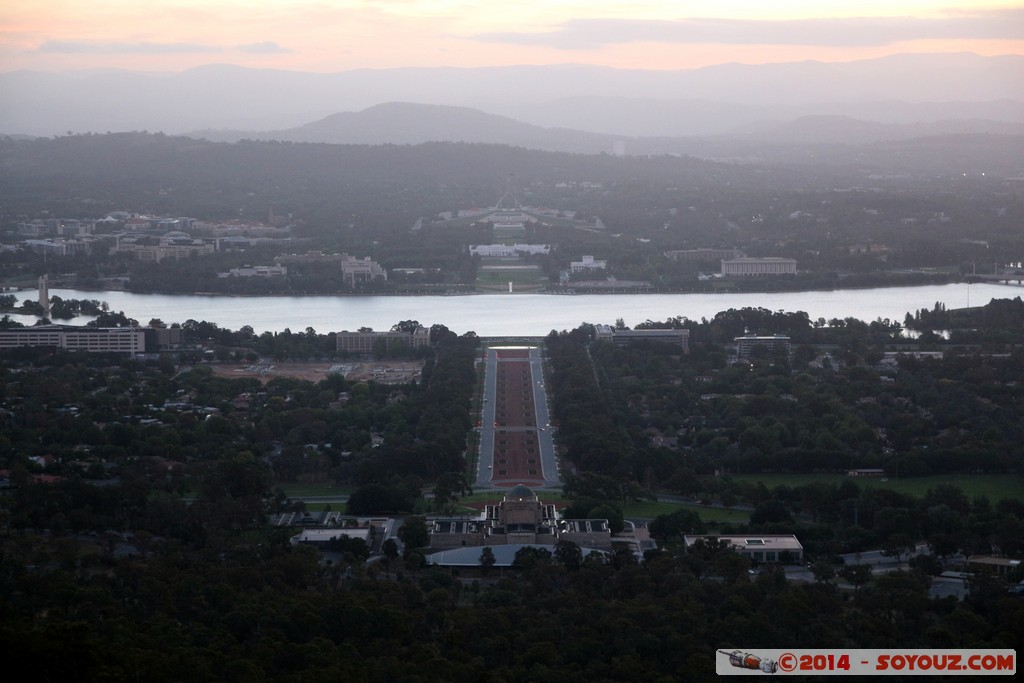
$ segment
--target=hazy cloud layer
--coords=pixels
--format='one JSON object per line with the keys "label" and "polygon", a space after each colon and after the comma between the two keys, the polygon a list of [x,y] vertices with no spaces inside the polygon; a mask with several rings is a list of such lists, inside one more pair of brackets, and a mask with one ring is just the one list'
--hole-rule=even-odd
{"label": "hazy cloud layer", "polygon": [[165,54],[210,53],[219,52],[223,49],[215,46],[190,43],[118,42],[74,41],[60,41],[50,40],[40,45],[39,51],[47,53],[76,54]]}
{"label": "hazy cloud layer", "polygon": [[252,54],[285,54],[293,52],[272,41],[267,41],[229,47],[194,43],[114,42],[82,41],[65,41],[49,40],[40,45],[39,52],[57,54],[200,54],[221,53],[234,50]]}
{"label": "hazy cloud layer", "polygon": [[289,54],[295,51],[283,47],[272,41],[266,41],[246,45],[242,45],[237,48],[241,51],[252,54]]}
{"label": "hazy cloud layer", "polygon": [[556,30],[544,32],[510,32],[478,34],[472,38],[484,42],[541,45],[563,49],[591,49],[618,43],[649,42],[692,44],[804,45],[823,46],[877,46],[907,41],[952,39],[975,40],[1020,40],[1024,24],[1024,8],[1013,8],[966,16],[961,14],[940,18],[894,17],[830,18],[788,20],[744,20],[713,18],[693,18],[674,21],[615,19],[576,19],[563,23]]}

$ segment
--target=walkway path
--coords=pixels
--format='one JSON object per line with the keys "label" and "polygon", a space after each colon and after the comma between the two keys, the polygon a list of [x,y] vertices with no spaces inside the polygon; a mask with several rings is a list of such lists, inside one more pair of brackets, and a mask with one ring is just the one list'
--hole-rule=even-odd
{"label": "walkway path", "polygon": [[480,427],[480,452],[476,488],[508,488],[520,483],[531,487],[560,486],[543,376],[540,349],[535,347],[488,348],[485,360],[484,399]]}

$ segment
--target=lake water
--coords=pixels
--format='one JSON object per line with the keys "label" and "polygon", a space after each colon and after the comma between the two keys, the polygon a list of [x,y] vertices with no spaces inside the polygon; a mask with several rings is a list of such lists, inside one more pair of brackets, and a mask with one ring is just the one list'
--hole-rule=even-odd
{"label": "lake water", "polygon": [[[902,322],[907,312],[933,307],[938,301],[950,308],[986,305],[991,299],[1014,298],[1024,294],[1024,287],[993,284],[953,284],[912,287],[773,293],[590,295],[500,294],[456,296],[389,296],[243,297],[139,294],[111,291],[97,292],[57,289],[50,292],[63,298],[92,299],[108,302],[111,311],[120,311],[144,324],[155,317],[167,323],[204,320],[234,330],[250,324],[256,332],[315,329],[320,334],[366,327],[385,331],[398,321],[414,319],[428,326],[439,323],[460,334],[471,330],[482,336],[509,335],[540,336],[555,330],[570,330],[583,322],[612,324],[621,317],[628,327],[647,320],[663,320],[676,315],[698,320],[731,308],[762,307],[775,311],[806,311],[812,320],[851,317],[867,321],[883,318]],[[35,298],[34,290],[18,293],[18,299]],[[27,324],[36,321],[32,316],[11,316]],[[89,318],[75,318],[72,324],[84,324]]]}

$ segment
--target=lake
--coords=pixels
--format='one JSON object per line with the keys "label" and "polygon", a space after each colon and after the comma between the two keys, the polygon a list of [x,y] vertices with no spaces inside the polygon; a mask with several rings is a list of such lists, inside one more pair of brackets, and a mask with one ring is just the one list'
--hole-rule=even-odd
{"label": "lake", "polygon": [[[553,330],[569,330],[583,322],[612,324],[621,317],[628,327],[647,320],[663,320],[676,315],[698,320],[731,308],[762,307],[775,311],[806,311],[812,320],[851,317],[870,322],[881,317],[902,322],[907,312],[933,307],[938,301],[950,308],[985,305],[994,298],[1015,298],[1024,293],[1024,287],[984,283],[845,290],[768,293],[715,293],[575,295],[524,294],[489,294],[458,296],[373,296],[245,297],[142,294],[112,291],[51,290],[51,294],[64,298],[93,299],[108,302],[111,311],[121,311],[145,325],[155,317],[166,323],[204,320],[232,330],[251,325],[256,332],[315,329],[319,334],[368,327],[382,331],[403,320],[417,320],[425,325],[442,324],[460,334],[471,330],[482,336],[512,335],[541,336]],[[11,316],[25,324],[35,322],[34,316]],[[19,299],[35,298],[34,290],[17,293]],[[72,324],[84,324],[89,318],[74,318]]]}

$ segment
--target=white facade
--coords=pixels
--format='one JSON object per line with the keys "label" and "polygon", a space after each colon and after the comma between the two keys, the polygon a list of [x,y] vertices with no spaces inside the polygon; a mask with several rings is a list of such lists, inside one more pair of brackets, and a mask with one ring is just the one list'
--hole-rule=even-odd
{"label": "white facade", "polygon": [[356,257],[346,257],[341,262],[342,278],[354,286],[357,281],[367,282],[379,279],[387,280],[387,271],[369,257],[365,257],[361,259]]}
{"label": "white facade", "polygon": [[509,257],[516,256],[520,254],[546,254],[550,253],[550,245],[532,244],[516,244],[512,245],[498,244],[491,244],[489,245],[470,245],[469,250],[470,254],[475,256],[478,255],[484,257]]}
{"label": "white facade", "polygon": [[574,261],[570,262],[570,268],[571,272],[576,273],[588,270],[606,269],[607,265],[607,261],[603,260],[595,260],[592,255],[583,255],[581,261]]}

